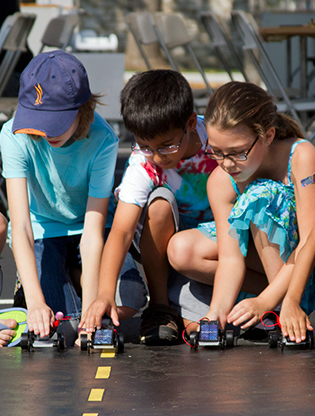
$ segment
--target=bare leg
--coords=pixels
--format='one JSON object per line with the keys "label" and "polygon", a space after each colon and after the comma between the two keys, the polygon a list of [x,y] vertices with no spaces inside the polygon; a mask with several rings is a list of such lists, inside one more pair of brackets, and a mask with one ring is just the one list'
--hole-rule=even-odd
{"label": "bare leg", "polygon": [[4,329],[0,331],[0,347],[6,346],[11,340],[15,335],[15,333],[14,329],[17,325],[17,322],[13,319],[2,319],[1,318],[0,323],[7,326],[12,329]]}
{"label": "bare leg", "polygon": [[137,312],[137,310],[126,306],[118,306],[117,309],[118,315],[120,320],[125,320],[133,317]]}
{"label": "bare leg", "polygon": [[255,247],[266,275],[269,283],[273,280],[283,266],[284,264],[280,256],[279,250],[279,246],[270,242],[266,233],[257,229],[255,226],[251,226],[251,231]]}
{"label": "bare leg", "polygon": [[[170,263],[175,270],[184,275],[196,281],[210,285],[213,285],[215,272],[217,267],[218,261],[217,243],[206,236],[196,229],[192,229],[176,233],[170,240],[168,247],[168,255]],[[247,271],[242,290],[249,293],[258,294],[265,288],[268,283],[259,257],[251,239],[248,250],[248,255],[246,259]]]}
{"label": "bare leg", "polygon": [[171,206],[167,201],[161,198],[157,198],[149,205],[142,233],[140,245],[141,256],[141,260],[147,281],[150,295],[150,305],[163,304],[168,305],[167,287],[167,283],[169,271],[169,264],[167,256],[167,246],[171,237],[175,232],[175,228]]}
{"label": "bare leg", "polygon": [[217,248],[217,243],[211,240],[195,228],[176,233],[171,239],[168,246],[168,256],[170,263],[175,270],[184,275],[198,282],[213,285],[215,270],[216,272],[218,255]]}
{"label": "bare leg", "polygon": [[1,253],[5,245],[7,236],[7,230],[8,222],[6,218],[0,213],[0,253]]}
{"label": "bare leg", "polygon": [[140,243],[141,259],[143,267],[147,280],[150,297],[149,307],[143,312],[140,330],[140,342],[148,345],[171,344],[177,341],[178,337],[178,329],[177,322],[178,314],[177,310],[169,306],[167,287],[168,278],[170,267],[167,256],[167,248],[170,238],[175,232],[175,228],[172,210],[169,202],[162,198],[156,198],[149,206],[145,220]]}

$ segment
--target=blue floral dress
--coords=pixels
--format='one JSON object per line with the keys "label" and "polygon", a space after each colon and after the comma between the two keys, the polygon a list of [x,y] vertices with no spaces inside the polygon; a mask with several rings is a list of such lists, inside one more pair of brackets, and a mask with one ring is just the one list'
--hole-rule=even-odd
{"label": "blue floral dress", "polygon": [[[279,181],[274,181],[270,179],[258,179],[248,184],[243,193],[240,192],[236,183],[232,177],[230,177],[234,189],[237,195],[237,200],[229,216],[228,220],[231,225],[228,233],[234,238],[238,240],[242,254],[246,256],[247,252],[250,228],[250,223],[255,224],[258,229],[265,232],[268,236],[269,241],[279,246],[280,254],[281,259],[286,262],[292,252],[296,247],[299,241],[296,213],[296,204],[294,190],[294,186],[291,180],[291,168],[292,156],[297,145],[306,140],[300,140],[292,145],[289,159],[288,170],[288,180],[290,182],[286,185]],[[313,311],[315,307],[315,287],[314,270],[303,294],[301,306],[307,314]],[[216,230],[214,221],[206,223],[199,224],[198,229],[209,238],[216,239]]]}

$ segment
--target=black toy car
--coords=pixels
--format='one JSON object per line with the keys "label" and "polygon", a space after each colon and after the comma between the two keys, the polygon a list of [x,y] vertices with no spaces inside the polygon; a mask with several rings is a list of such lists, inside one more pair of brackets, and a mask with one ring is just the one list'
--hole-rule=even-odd
{"label": "black toy car", "polygon": [[96,329],[94,333],[93,332],[90,340],[87,334],[81,334],[81,351],[88,351],[89,354],[92,349],[98,349],[115,348],[118,353],[122,353],[124,350],[124,337],[122,333],[117,333],[117,331],[112,323],[111,319],[103,319],[101,329]]}
{"label": "black toy car", "polygon": [[20,343],[22,350],[26,350],[30,351],[34,347],[57,347],[59,352],[65,349],[65,337],[64,333],[57,332],[57,325],[51,329],[50,334],[42,338],[38,335],[35,335],[34,332],[30,332],[22,333],[21,337],[21,341]]}
{"label": "black toy car", "polygon": [[301,343],[296,343],[295,341],[291,341],[288,337],[283,336],[283,335],[280,329],[278,327],[278,329],[271,331],[269,331],[268,338],[269,347],[271,348],[275,348],[280,347],[283,352],[285,346],[286,347],[292,347],[300,349],[313,349],[314,347],[314,338],[313,331],[306,331],[306,338],[305,340],[300,342]]}
{"label": "black toy car", "polygon": [[230,347],[230,348],[234,346],[234,331],[230,330],[222,331],[219,327],[219,321],[211,321],[204,319],[199,322],[200,326],[200,332],[192,331],[190,335],[190,345],[192,349],[197,350],[198,346],[216,347],[218,346],[222,348],[226,347]]}

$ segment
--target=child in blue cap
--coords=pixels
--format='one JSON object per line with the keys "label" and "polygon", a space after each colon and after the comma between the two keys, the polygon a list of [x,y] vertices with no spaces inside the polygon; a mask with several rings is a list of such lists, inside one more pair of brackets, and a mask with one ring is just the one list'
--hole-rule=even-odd
{"label": "child in blue cap", "polygon": [[[62,51],[54,51],[40,54],[33,59],[23,72],[20,81],[19,102],[15,117],[4,125],[1,134],[1,149],[3,161],[3,174],[6,179],[10,216],[9,233],[18,273],[18,278],[15,296],[15,306],[22,306],[23,289],[28,311],[28,325],[30,330],[42,336],[49,334],[56,312],[60,311],[69,316],[77,318],[86,310],[97,294],[101,257],[104,244],[105,226],[111,226],[107,215],[113,183],[118,144],[118,138],[106,121],[94,112],[99,97],[91,93],[86,72],[80,61],[72,55]],[[129,255],[120,274],[119,312],[122,319],[132,316],[146,301],[144,286],[132,259]]]}

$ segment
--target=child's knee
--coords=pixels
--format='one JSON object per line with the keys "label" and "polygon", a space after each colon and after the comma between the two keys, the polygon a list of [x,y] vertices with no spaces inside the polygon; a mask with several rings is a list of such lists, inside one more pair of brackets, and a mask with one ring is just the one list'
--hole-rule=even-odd
{"label": "child's knee", "polygon": [[173,215],[170,203],[165,199],[161,198],[155,198],[150,204],[148,207],[147,216],[147,218],[151,221],[153,220],[160,223],[162,220],[163,222],[167,219],[173,219]]}
{"label": "child's knee", "polygon": [[170,264],[177,270],[182,268],[186,263],[186,262],[191,260],[192,249],[191,244],[189,239],[182,237],[181,233],[177,233],[170,239],[167,250],[167,253]]}

